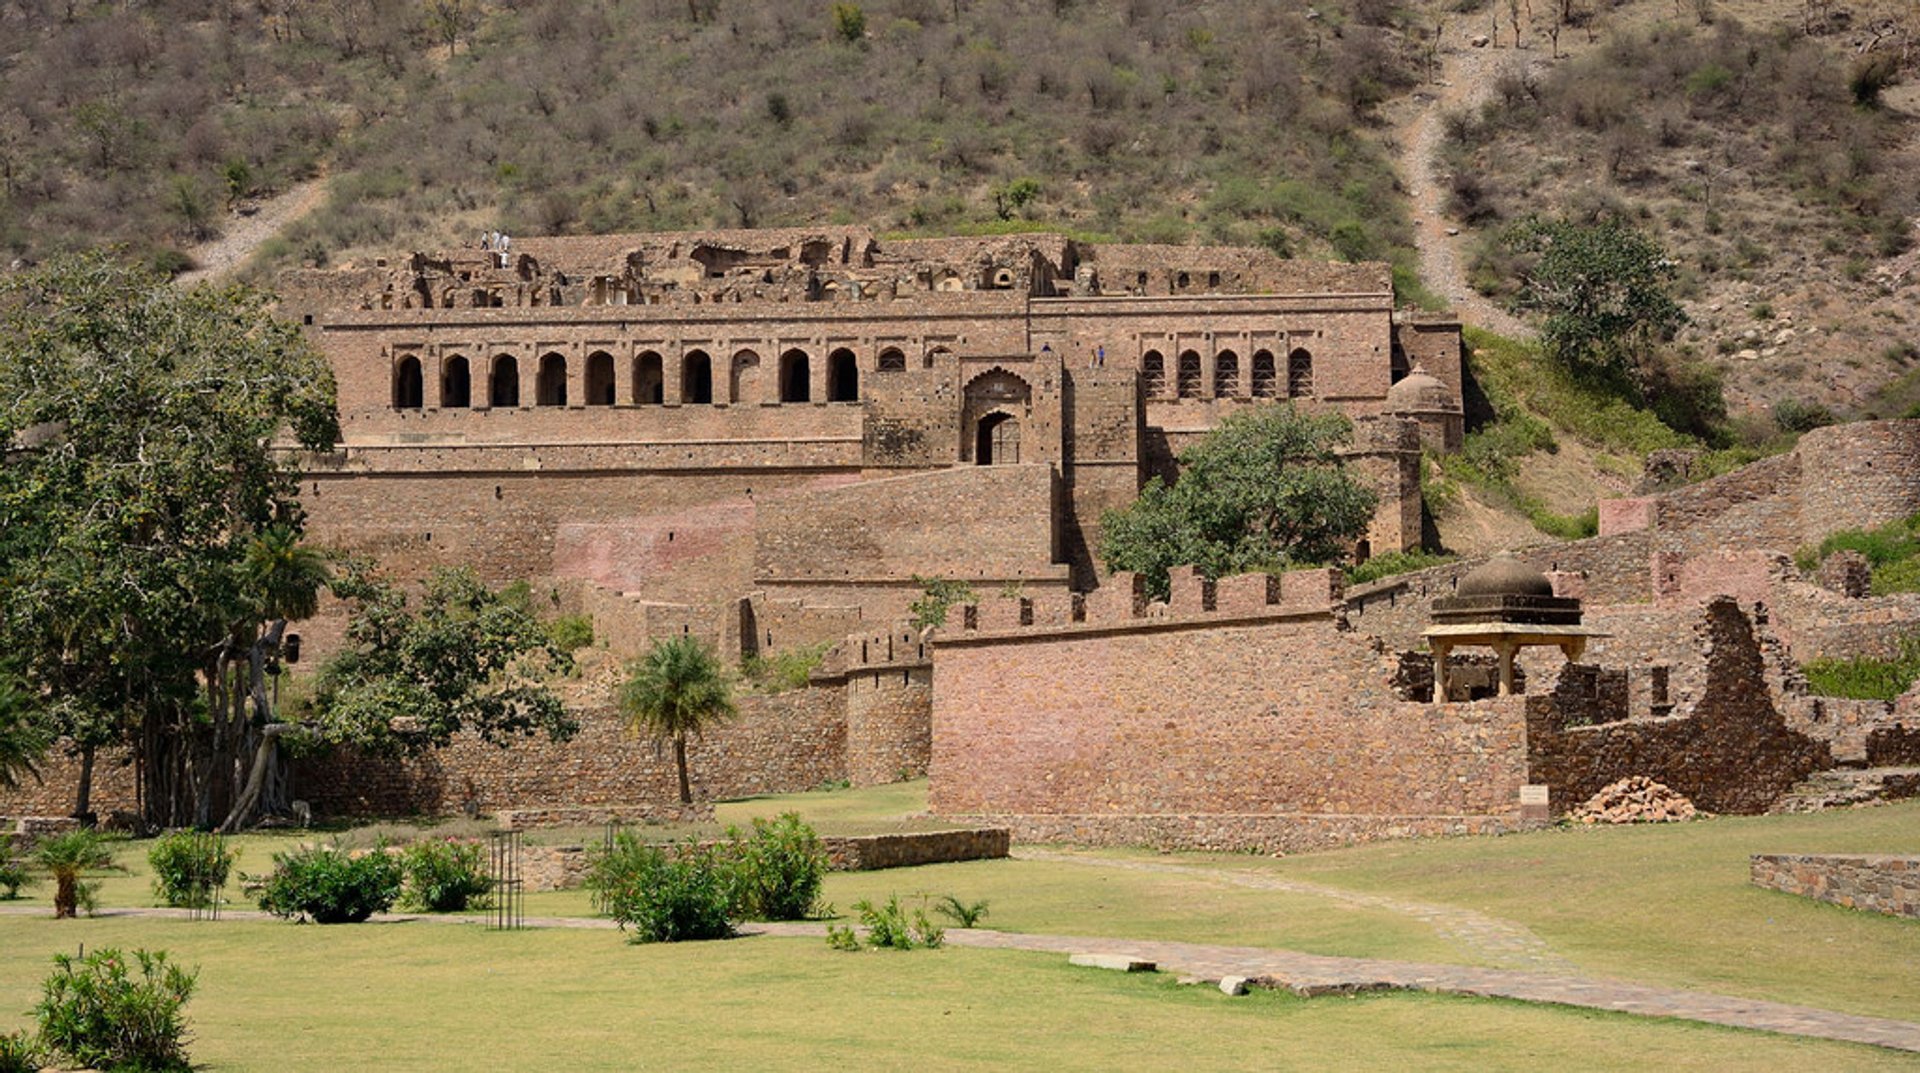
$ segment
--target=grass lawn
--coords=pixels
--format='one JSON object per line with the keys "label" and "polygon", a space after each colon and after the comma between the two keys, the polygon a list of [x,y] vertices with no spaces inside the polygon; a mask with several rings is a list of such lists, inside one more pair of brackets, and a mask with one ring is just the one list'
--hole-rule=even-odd
{"label": "grass lawn", "polygon": [[1233,1000],[1213,990],[1070,967],[1058,956],[974,950],[838,953],[818,941],[763,938],[673,946],[631,946],[611,932],[544,931],[498,934],[472,927],[408,924],[335,926],[104,918],[65,922],[0,914],[0,1031],[24,1025],[53,952],[106,945],[162,947],[201,971],[201,989],[189,1006],[194,1057],[207,1070],[475,1069],[986,1068],[1107,1069],[1119,1064],[1188,1069],[1296,1068],[1482,1070],[1561,1068],[1711,1070],[1738,1068],[1912,1069],[1912,1057],[1853,1046],[1513,1003],[1408,995],[1302,1000],[1264,993]]}
{"label": "grass lawn", "polygon": [[1684,824],[1555,829],[1515,836],[1381,843],[1276,860],[1241,856],[1179,855],[1178,860],[1214,867],[1257,869],[1324,884],[1462,906],[1526,925],[1561,954],[1591,973],[1920,1021],[1920,922],[1851,910],[1755,887],[1748,882],[1748,856],[1760,852],[1920,853],[1920,800],[1885,806],[1806,815],[1720,818]]}
{"label": "grass lawn", "polygon": [[[1070,968],[1057,956],[977,950],[839,955],[819,941],[763,938],[679,947],[632,947],[613,932],[549,930],[497,936],[475,927],[404,924],[323,927],[231,920],[214,923],[105,917],[73,922],[0,914],[0,1032],[24,1023],[51,953],[107,944],[166,948],[205,971],[191,1013],[208,1068],[701,1068],[742,1062],[785,1069],[841,1061],[876,1068],[1047,1064],[1070,1069],[1139,1062],[1195,1068],[1777,1068],[1804,1062],[1831,1069],[1915,1068],[1915,1058],[1868,1049],[1520,1004],[1408,995],[1305,1001],[1267,994],[1233,1001],[1214,992]],[[1747,883],[1747,855],[1759,851],[1913,852],[1920,841],[1920,802],[1807,816],[1728,818],[1678,825],[1548,830],[1519,836],[1383,843],[1288,858],[1088,850],[1087,854],[1269,872],[1333,887],[1464,907],[1525,925],[1587,973],[1920,1020],[1920,925],[1760,890]],[[1006,930],[1275,946],[1315,953],[1470,963],[1481,957],[1413,918],[1308,894],[1244,889],[1202,876],[1105,869],[1071,862],[1008,860],[828,876],[825,895],[845,916],[859,898],[989,900],[988,926]],[[831,833],[918,822],[925,784],[752,799],[720,806],[726,823],[793,809]],[[152,905],[143,841],[117,847],[128,872],[103,876],[103,907]],[[273,851],[322,835],[275,833],[236,838],[241,871],[265,871]],[[584,891],[529,895],[529,915],[590,915]],[[43,884],[20,906],[46,907]]]}

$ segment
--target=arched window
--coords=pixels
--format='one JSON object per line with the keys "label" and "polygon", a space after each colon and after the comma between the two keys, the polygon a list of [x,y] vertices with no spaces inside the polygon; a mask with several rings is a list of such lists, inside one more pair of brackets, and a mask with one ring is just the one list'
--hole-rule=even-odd
{"label": "arched window", "polygon": [[494,361],[490,379],[489,401],[492,407],[516,407],[520,405],[519,373],[516,359],[509,355],[499,355]]}
{"label": "arched window", "polygon": [[760,401],[759,377],[760,373],[760,359],[756,352],[746,349],[738,352],[732,357],[730,379],[730,401],[736,404],[752,404]]}
{"label": "arched window", "polygon": [[440,404],[442,408],[466,408],[471,406],[471,373],[468,360],[459,354],[446,359],[443,365],[441,383]]}
{"label": "arched window", "polygon": [[686,353],[683,360],[682,402],[689,404],[710,404],[713,400],[712,362],[710,356],[702,350],[694,350]]}
{"label": "arched window", "polygon": [[877,371],[882,372],[904,371],[907,366],[906,356],[900,349],[890,347],[881,351],[878,356]]}
{"label": "arched window", "polygon": [[810,369],[810,358],[804,351],[794,349],[786,352],[781,356],[779,381],[781,402],[811,402]]}
{"label": "arched window", "polygon": [[396,409],[420,409],[423,405],[423,385],[421,365],[417,357],[409,355],[401,359],[395,367],[393,387],[393,404]]}
{"label": "arched window", "polygon": [[614,363],[612,356],[604,351],[597,351],[589,355],[586,368],[585,403],[591,406],[610,406],[616,402],[615,392]]}
{"label": "arched window", "polygon": [[935,346],[926,353],[923,366],[930,369],[935,367],[937,363],[945,360],[950,357],[952,353],[950,349],[944,346]]}
{"label": "arched window", "polygon": [[662,356],[657,352],[649,350],[641,353],[634,360],[633,389],[633,402],[638,405],[661,405],[664,401],[664,370]]}
{"label": "arched window", "polygon": [[839,348],[830,352],[827,374],[827,399],[833,402],[849,402],[858,400],[858,371],[857,360],[851,349]]}
{"label": "arched window", "polygon": [[975,460],[978,465],[999,465],[1018,464],[1020,460],[1020,435],[1019,422],[1012,414],[994,413],[986,416],[980,421],[977,432]]}
{"label": "arched window", "polygon": [[1303,398],[1310,397],[1314,394],[1312,359],[1311,354],[1303,348],[1294,350],[1289,354],[1287,392],[1289,398]]}
{"label": "arched window", "polygon": [[1274,356],[1270,351],[1263,349],[1253,354],[1251,376],[1251,394],[1257,398],[1270,398],[1277,396],[1277,385],[1276,364]]}
{"label": "arched window", "polygon": [[1150,350],[1142,357],[1141,370],[1144,394],[1151,399],[1163,396],[1166,389],[1166,378],[1165,361],[1163,355],[1156,350]]}
{"label": "arched window", "polygon": [[1201,359],[1197,352],[1190,350],[1180,353],[1177,375],[1176,391],[1179,398],[1191,398],[1198,397],[1200,393],[1202,366]]}
{"label": "arched window", "polygon": [[1237,394],[1239,386],[1239,362],[1237,354],[1231,350],[1225,350],[1217,354],[1215,360],[1215,373],[1214,394],[1215,398],[1230,398]]}
{"label": "arched window", "polygon": [[547,353],[540,358],[536,388],[536,405],[562,407],[567,406],[567,360],[559,353]]}

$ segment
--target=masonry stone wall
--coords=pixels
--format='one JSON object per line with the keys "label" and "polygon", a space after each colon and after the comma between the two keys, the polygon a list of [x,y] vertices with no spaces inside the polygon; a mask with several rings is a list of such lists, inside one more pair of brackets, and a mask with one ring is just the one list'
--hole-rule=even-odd
{"label": "masonry stone wall", "polygon": [[[678,793],[672,749],[632,735],[612,709],[578,711],[581,733],[563,744],[534,738],[504,750],[469,738],[416,758],[388,759],[341,750],[294,766],[294,795],[311,801],[317,814],[355,816],[432,814],[555,806],[620,805],[672,800]],[[739,715],[688,745],[689,772],[697,799],[711,799],[805,790],[847,777],[844,700],[837,689],[806,689],[767,696],[739,697]]]}
{"label": "masonry stone wall", "polygon": [[1525,779],[1522,707],[1509,701],[1433,708],[1393,697],[1387,657],[1321,612],[1282,613],[1260,622],[1211,622],[1204,616],[1106,625],[1090,607],[1085,624],[942,638],[934,687],[934,743],[929,806],[939,815],[992,816],[1022,832],[1067,828],[1104,842],[1149,829],[1180,829],[1184,838],[1234,838],[1295,827],[1360,835],[1392,829],[1436,829],[1517,819],[1517,791]]}
{"label": "masonry stone wall", "polygon": [[1730,596],[1706,603],[1694,635],[1705,665],[1701,694],[1672,717],[1575,726],[1553,692],[1527,697],[1528,765],[1533,781],[1550,786],[1553,809],[1562,812],[1581,803],[1607,785],[1629,775],[1643,775],[1674,788],[1708,811],[1728,813],[1763,812],[1782,792],[1809,773],[1833,765],[1829,745],[1791,729],[1773,703],[1761,649],[1751,621]]}
{"label": "masonry stone wall", "polygon": [[1920,918],[1920,858],[1882,855],[1799,854],[1755,854],[1750,861],[1750,878],[1755,885],[1849,907],[1911,918]]}
{"label": "masonry stone wall", "polygon": [[902,663],[894,666],[869,664],[847,673],[844,686],[847,729],[847,776],[854,786],[878,785],[926,776],[932,747],[931,710],[933,668],[930,662]]}

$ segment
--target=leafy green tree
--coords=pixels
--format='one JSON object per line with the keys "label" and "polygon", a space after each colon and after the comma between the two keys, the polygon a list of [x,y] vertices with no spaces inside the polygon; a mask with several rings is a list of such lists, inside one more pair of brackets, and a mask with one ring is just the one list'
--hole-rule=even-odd
{"label": "leafy green tree", "polygon": [[270,529],[298,535],[302,519],[292,447],[330,448],[338,433],[331,370],[296,327],[270,316],[267,295],[242,287],[179,289],[148,272],[95,253],[0,278],[0,592],[0,648],[16,659],[23,683],[81,759],[75,812],[88,813],[94,751],[113,742],[132,746],[150,823],[208,826],[228,813],[250,755],[250,725],[271,721],[259,705],[266,695],[236,669],[270,659],[269,610],[246,566],[249,547]]}
{"label": "leafy green tree", "polygon": [[1571,370],[1620,377],[1633,377],[1643,354],[1657,343],[1670,340],[1686,316],[1668,292],[1676,268],[1657,243],[1618,219],[1608,218],[1590,224],[1561,219],[1531,218],[1506,233],[1505,244],[1532,260],[1524,269],[1520,303],[1546,314],[1540,334],[1549,354]]}
{"label": "leafy green tree", "polygon": [[1153,478],[1132,506],[1107,513],[1102,520],[1102,556],[1109,570],[1141,572],[1152,595],[1165,599],[1169,590],[1168,572],[1174,565],[1195,564],[1208,578],[1340,559],[1367,528],[1378,500],[1374,493],[1345,470],[1338,450],[1349,440],[1352,425],[1340,414],[1306,414],[1285,403],[1238,413],[1179,456],[1181,475],[1172,486]]}
{"label": "leafy green tree", "polygon": [[700,640],[684,634],[656,643],[642,658],[629,666],[627,680],[617,688],[616,703],[635,731],[673,744],[681,803],[692,803],[686,756],[686,738],[700,735],[707,727],[736,713],[729,680],[715,656]]}
{"label": "leafy green tree", "polygon": [[863,9],[855,3],[835,2],[831,9],[836,32],[844,40],[849,43],[858,43],[864,39],[866,32],[866,17]]}
{"label": "leafy green tree", "polygon": [[554,741],[567,740],[578,728],[559,697],[544,683],[572,668],[571,655],[554,643],[544,623],[510,595],[492,590],[468,569],[437,569],[427,578],[415,607],[407,594],[376,574],[364,562],[349,562],[332,590],[350,604],[349,647],[322,670],[313,703],[314,718],[301,728],[323,743],[349,744],[375,752],[410,754],[448,745],[458,733],[469,732],[496,746],[544,731]]}
{"label": "leafy green tree", "polygon": [[37,763],[51,742],[51,734],[39,706],[23,684],[5,668],[0,668],[0,789],[11,789],[18,786],[23,776],[38,778]]}

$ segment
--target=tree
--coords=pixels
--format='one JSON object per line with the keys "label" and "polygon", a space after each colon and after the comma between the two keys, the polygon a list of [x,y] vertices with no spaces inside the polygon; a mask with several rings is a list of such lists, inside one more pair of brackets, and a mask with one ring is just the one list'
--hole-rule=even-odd
{"label": "tree", "polygon": [[55,883],[54,906],[56,919],[75,917],[82,901],[86,901],[91,912],[92,884],[82,885],[79,877],[84,871],[112,868],[114,863],[110,852],[95,832],[83,829],[44,839],[34,848],[33,861],[53,877]]}
{"label": "tree", "polygon": [[209,824],[227,813],[246,771],[249,728],[268,719],[259,708],[233,704],[224,674],[259,640],[267,614],[245,566],[249,545],[269,529],[301,530],[294,448],[330,448],[338,433],[331,370],[296,327],[270,316],[267,295],[242,287],[177,289],[151,273],[95,253],[0,279],[0,452],[0,649],[16,660],[22,682],[81,760],[75,813],[88,814],[93,756],[98,747],[118,743],[131,747],[148,822],[158,825]]}
{"label": "tree", "polygon": [[10,672],[0,667],[0,790],[18,787],[22,776],[38,777],[37,762],[50,743],[51,737],[41,712],[32,695]]}
{"label": "tree", "polygon": [[1284,403],[1235,414],[1179,457],[1181,475],[1171,487],[1154,477],[1131,507],[1106,513],[1101,522],[1102,557],[1110,571],[1133,570],[1145,575],[1150,593],[1163,600],[1169,593],[1168,570],[1176,565],[1196,564],[1207,578],[1341,559],[1369,524],[1378,498],[1345,470],[1338,451],[1351,435],[1351,424],[1340,414],[1307,414]]}
{"label": "tree", "polygon": [[1642,353],[1657,342],[1669,340],[1685,321],[1685,314],[1667,291],[1676,267],[1656,243],[1615,217],[1588,223],[1535,217],[1521,223],[1507,233],[1506,244],[1533,259],[1524,270],[1520,303],[1547,314],[1540,335],[1549,354],[1572,371],[1632,378]]}
{"label": "tree", "polygon": [[325,743],[348,744],[379,753],[413,754],[444,746],[463,731],[500,747],[542,731],[557,742],[570,738],[578,726],[546,681],[573,668],[571,656],[554,643],[546,626],[509,592],[492,590],[465,568],[439,568],[427,577],[416,608],[407,594],[373,572],[365,562],[349,561],[332,591],[350,604],[349,649],[332,659],[321,673],[313,703],[313,717],[299,728]]}
{"label": "tree", "polygon": [[678,775],[680,800],[684,804],[693,802],[685,754],[687,737],[701,735],[709,726],[736,713],[730,684],[717,659],[703,643],[689,635],[679,635],[657,643],[642,658],[629,666],[627,679],[618,689],[615,702],[636,733],[643,733],[657,741],[672,741]]}

